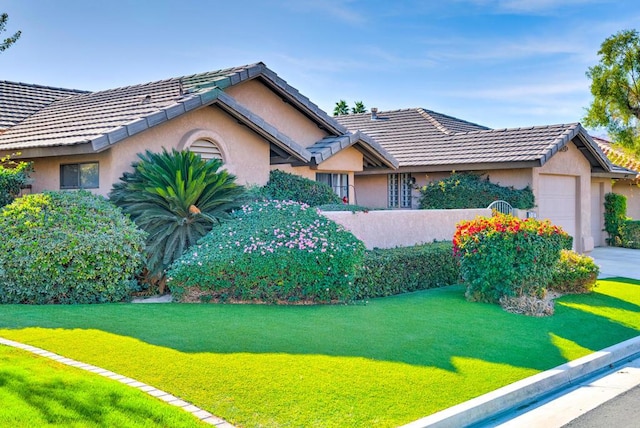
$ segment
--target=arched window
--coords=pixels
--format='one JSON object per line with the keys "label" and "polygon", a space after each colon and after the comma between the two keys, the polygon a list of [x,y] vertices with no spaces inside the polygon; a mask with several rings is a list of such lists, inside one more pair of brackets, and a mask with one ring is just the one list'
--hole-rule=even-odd
{"label": "arched window", "polygon": [[224,161],[224,158],[222,152],[218,146],[218,145],[211,141],[206,139],[198,139],[189,145],[188,150],[200,155],[202,159],[207,160],[214,159],[219,159]]}

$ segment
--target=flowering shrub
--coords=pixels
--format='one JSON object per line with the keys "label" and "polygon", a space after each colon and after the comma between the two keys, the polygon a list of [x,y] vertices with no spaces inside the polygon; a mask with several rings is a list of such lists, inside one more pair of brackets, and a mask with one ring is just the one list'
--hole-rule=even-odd
{"label": "flowering shrub", "polygon": [[116,207],[103,198],[84,191],[71,192],[49,192],[24,196],[3,208],[0,214],[0,232],[3,238],[0,242],[0,303],[23,303],[36,304],[63,303],[67,304],[112,302],[125,299],[138,288],[135,277],[142,265],[145,234]]}
{"label": "flowering shrub", "polygon": [[461,266],[461,275],[467,286],[466,296],[469,300],[478,301],[498,302],[502,296],[541,295],[550,281],[562,248],[571,248],[572,238],[560,228],[547,221],[541,221],[531,218],[523,220],[509,215],[498,214],[492,218],[479,217],[473,220],[459,223],[453,239],[454,254],[460,258]]}
{"label": "flowering shrub", "polygon": [[233,214],[234,220],[216,227],[196,245],[173,264],[168,272],[169,286],[175,298],[183,301],[204,300],[235,300],[268,302],[297,301],[326,302],[350,299],[356,271],[362,263],[365,246],[351,234],[307,205],[291,201],[266,201],[248,204]]}
{"label": "flowering shrub", "polygon": [[587,256],[581,255],[569,250],[562,250],[559,260],[554,270],[552,280],[549,288],[560,293],[587,293],[591,291],[595,285],[599,271],[599,269],[592,258]]}

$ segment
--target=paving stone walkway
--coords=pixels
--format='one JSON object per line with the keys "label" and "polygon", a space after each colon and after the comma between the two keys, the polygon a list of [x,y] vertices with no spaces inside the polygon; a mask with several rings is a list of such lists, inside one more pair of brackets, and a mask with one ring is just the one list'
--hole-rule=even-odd
{"label": "paving stone walkway", "polygon": [[192,404],[161,390],[133,379],[96,366],[80,362],[33,346],[10,340],[0,337],[0,344],[24,350],[32,353],[58,362],[63,364],[97,374],[110,379],[118,381],[128,386],[136,388],[152,396],[160,399],[172,405],[180,408],[204,422],[219,428],[235,428],[233,425]]}

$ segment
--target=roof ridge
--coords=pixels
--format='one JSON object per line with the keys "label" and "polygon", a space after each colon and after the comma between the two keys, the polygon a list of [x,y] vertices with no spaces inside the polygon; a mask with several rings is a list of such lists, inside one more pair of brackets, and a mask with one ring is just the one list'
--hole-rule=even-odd
{"label": "roof ridge", "polygon": [[253,67],[260,66],[265,66],[263,62],[257,62],[255,63],[231,67],[208,71],[205,71],[197,73],[171,77],[142,83],[127,85],[99,90],[91,93],[94,94],[100,94],[105,92],[143,87],[149,85],[165,83],[175,81],[179,82],[184,79],[190,79],[195,78],[209,74],[235,74],[240,73],[244,70],[247,70]]}
{"label": "roof ridge", "polygon": [[[573,122],[575,123],[564,124],[542,125],[538,125],[522,127],[506,128],[500,128],[496,129],[492,128],[456,133],[457,135],[461,135],[483,133],[492,133],[512,131],[530,130],[534,130],[545,129],[556,127],[568,127],[573,128],[577,125],[579,125],[579,122]],[[477,126],[482,126],[481,124]]]}
{"label": "roof ridge", "polygon": [[90,91],[77,89],[57,87],[50,86],[30,83],[19,82],[4,80],[0,80],[0,83],[4,83],[23,86],[28,87],[34,88],[47,89],[61,91],[81,93],[88,93],[92,91]]}
{"label": "roof ridge", "polygon": [[455,133],[453,132],[447,128],[430,114],[431,111],[428,111],[422,108],[417,108],[416,110],[420,115],[426,119],[438,130],[446,135],[451,135]]}

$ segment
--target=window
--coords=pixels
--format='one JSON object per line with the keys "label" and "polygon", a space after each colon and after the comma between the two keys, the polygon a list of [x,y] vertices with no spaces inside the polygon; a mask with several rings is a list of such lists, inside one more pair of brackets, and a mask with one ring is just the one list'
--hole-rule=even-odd
{"label": "window", "polygon": [[348,198],[348,174],[328,173],[316,173],[316,181],[324,183],[331,187],[337,195],[341,197],[341,198],[346,197]]}
{"label": "window", "polygon": [[200,155],[203,160],[217,159],[224,160],[220,148],[216,144],[208,140],[204,139],[198,139],[189,146],[189,150],[195,153]]}
{"label": "window", "polygon": [[409,173],[405,173],[401,174],[388,174],[388,208],[412,208],[412,195],[413,179]]}
{"label": "window", "polygon": [[88,163],[65,164],[60,166],[60,189],[84,189],[99,188],[99,170],[97,161]]}

